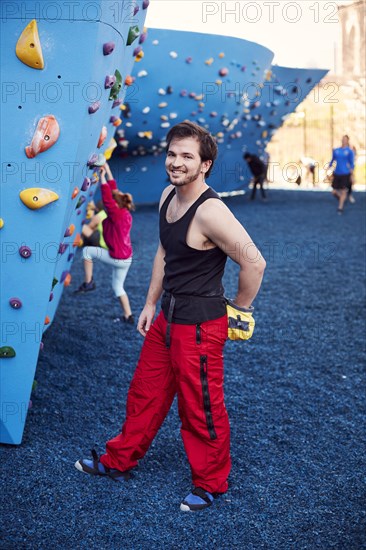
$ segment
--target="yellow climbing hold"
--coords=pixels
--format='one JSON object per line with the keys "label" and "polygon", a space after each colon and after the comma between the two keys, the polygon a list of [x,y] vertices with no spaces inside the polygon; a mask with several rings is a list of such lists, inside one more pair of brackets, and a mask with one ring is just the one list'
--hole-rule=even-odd
{"label": "yellow climbing hold", "polygon": [[205,62],[206,65],[210,66],[214,61],[215,60],[211,57],[212,58],[207,59]]}
{"label": "yellow climbing hold", "polygon": [[219,58],[224,58],[225,56],[226,55],[222,52],[219,54]]}
{"label": "yellow climbing hold", "polygon": [[0,229],[2,229],[4,225],[4,221],[1,217],[0,219]]}
{"label": "yellow climbing hold", "polygon": [[114,150],[117,146],[117,143],[115,139],[113,138],[111,138],[108,145],[107,149],[104,151],[104,155],[107,161],[111,158],[112,155]]}
{"label": "yellow climbing hold", "polygon": [[23,63],[33,68],[40,70],[44,68],[44,63],[41,45],[40,43],[36,19],[34,19],[26,26],[19,38],[16,47],[16,55]]}
{"label": "yellow climbing hold", "polygon": [[135,57],[135,61],[138,62],[140,62],[144,56],[144,52],[142,51],[140,51]]}
{"label": "yellow climbing hold", "polygon": [[33,210],[39,209],[59,199],[59,196],[54,192],[48,189],[42,188],[28,188],[19,193],[20,198],[25,205],[29,208]]}
{"label": "yellow climbing hold", "polygon": [[267,138],[268,134],[267,130],[264,130],[262,133],[262,138],[265,138],[263,139]]}
{"label": "yellow climbing hold", "polygon": [[220,86],[221,84],[222,86],[222,80],[221,79],[217,79],[215,82],[216,84]]}

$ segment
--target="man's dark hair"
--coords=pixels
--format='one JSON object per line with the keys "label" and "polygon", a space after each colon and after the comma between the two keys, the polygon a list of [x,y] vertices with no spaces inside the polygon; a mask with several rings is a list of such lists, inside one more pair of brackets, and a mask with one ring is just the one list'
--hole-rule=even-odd
{"label": "man's dark hair", "polygon": [[245,160],[251,158],[252,155],[248,152],[246,152],[243,156],[243,157]]}
{"label": "man's dark hair", "polygon": [[212,135],[208,131],[197,124],[187,120],[185,121],[176,125],[170,129],[167,135],[167,144],[166,151],[168,151],[172,140],[179,140],[191,137],[196,139],[199,143],[200,147],[199,151],[202,163],[209,160],[213,161],[208,171],[206,172],[205,177],[208,178],[213,168],[214,162],[217,157],[218,150],[216,142]]}

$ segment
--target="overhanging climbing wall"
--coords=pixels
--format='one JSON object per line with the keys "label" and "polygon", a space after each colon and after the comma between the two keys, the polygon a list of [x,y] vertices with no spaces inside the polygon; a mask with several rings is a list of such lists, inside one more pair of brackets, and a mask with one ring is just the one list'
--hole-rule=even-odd
{"label": "overhanging climbing wall", "polygon": [[17,444],[21,442],[43,332],[51,323],[64,286],[70,283],[70,268],[88,201],[94,194],[98,177],[93,169],[113,145],[110,141],[121,120],[114,113],[122,101],[131,79],[130,75],[134,61],[143,58],[142,44],[145,38],[143,27],[148,0],[112,2],[99,1],[91,3],[73,3],[61,2],[7,2],[2,6],[1,35],[2,98],[1,109],[1,155],[2,165],[0,227],[2,262],[0,286],[1,297],[0,387],[1,395],[0,442]]}
{"label": "overhanging climbing wall", "polygon": [[166,183],[164,164],[165,137],[170,127],[177,122],[187,118],[201,124],[217,137],[219,152],[209,183],[218,191],[231,191],[245,187],[251,178],[242,156],[245,151],[261,155],[275,132],[283,124],[285,117],[299,105],[327,71],[312,69],[299,69],[271,66],[273,53],[259,44],[235,38],[171,30],[149,29],[144,59],[134,66],[133,74],[135,81],[126,96],[126,104],[122,112],[124,123],[117,131],[117,139],[120,145],[112,159],[113,173],[118,174],[122,186],[134,195],[135,203],[157,202]]}

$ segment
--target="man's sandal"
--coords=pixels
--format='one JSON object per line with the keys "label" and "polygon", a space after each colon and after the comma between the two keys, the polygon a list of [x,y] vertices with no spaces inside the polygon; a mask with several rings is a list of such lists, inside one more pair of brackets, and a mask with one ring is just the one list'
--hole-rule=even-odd
{"label": "man's sandal", "polygon": [[106,476],[110,478],[115,481],[127,481],[131,476],[129,471],[122,472],[116,469],[112,469],[105,466],[101,463],[97,454],[94,448],[91,452],[92,456],[92,460],[88,459],[82,459],[78,460],[75,464],[76,469],[82,472],[90,475],[101,476]]}

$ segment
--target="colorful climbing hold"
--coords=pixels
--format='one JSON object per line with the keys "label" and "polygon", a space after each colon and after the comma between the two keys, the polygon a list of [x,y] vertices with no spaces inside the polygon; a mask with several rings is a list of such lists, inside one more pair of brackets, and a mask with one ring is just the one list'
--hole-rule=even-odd
{"label": "colorful climbing hold", "polygon": [[113,126],[117,127],[121,125],[122,123],[122,119],[118,118],[113,122]]}
{"label": "colorful climbing hold", "polygon": [[111,41],[112,42],[108,42],[103,45],[103,53],[105,56],[109,55],[114,51],[115,47],[115,43]]}
{"label": "colorful climbing hold", "polygon": [[[75,237],[73,244],[73,247],[77,247],[81,246],[83,241],[82,240],[81,235],[78,233]],[[85,202],[85,198],[83,197],[81,198],[84,198],[84,202]],[[61,279],[60,282],[62,282]]]}
{"label": "colorful climbing hold", "polygon": [[91,184],[91,182],[90,178],[86,177],[84,180],[82,185],[81,188],[82,191],[87,191],[89,188]]}
{"label": "colorful climbing hold", "polygon": [[1,230],[4,226],[4,221],[1,217],[0,219],[0,228]]}
{"label": "colorful climbing hold", "polygon": [[212,58],[210,58],[206,60],[205,59],[205,64],[209,66],[214,62],[214,58],[210,57]]}
{"label": "colorful climbing hold", "polygon": [[138,13],[140,8],[138,8],[140,7],[136,5],[134,8],[133,15],[133,17]]}
{"label": "colorful climbing hold", "polygon": [[51,321],[49,316],[47,314],[44,321],[44,325],[49,325]]}
{"label": "colorful climbing hold", "polygon": [[60,243],[58,251],[58,254],[63,255],[66,251],[68,247],[68,244],[64,243]]}
{"label": "colorful climbing hold", "polygon": [[14,309],[20,309],[22,307],[22,303],[20,299],[18,298],[10,298],[9,301],[10,306]]}
{"label": "colorful climbing hold", "polygon": [[76,205],[75,209],[79,209],[86,200],[84,196],[81,196],[78,201]]}
{"label": "colorful climbing hold", "polygon": [[163,108],[167,107],[168,103],[165,102],[161,102],[158,106],[159,108]]}
{"label": "colorful climbing hold", "polygon": [[79,194],[79,190],[80,191],[78,187],[75,187],[71,196],[72,199],[77,198],[75,197]]}
{"label": "colorful climbing hold", "polygon": [[133,56],[136,57],[142,50],[141,46],[137,46],[133,51]]}
{"label": "colorful climbing hold", "polygon": [[63,283],[64,282],[66,278],[69,273],[69,271],[63,271],[60,278],[60,283]]}
{"label": "colorful climbing hold", "polygon": [[225,67],[219,70],[219,75],[222,77],[227,76],[229,74],[229,70]]}
{"label": "colorful climbing hold", "polygon": [[107,75],[105,79],[105,83],[104,85],[105,89],[109,89],[112,88],[116,81],[116,79],[115,75]]}
{"label": "colorful climbing hold", "polygon": [[135,57],[135,61],[138,62],[140,62],[144,56],[144,52],[142,51],[140,51]]}
{"label": "colorful climbing hold", "polygon": [[173,51],[172,50],[169,54],[171,58],[176,59],[178,56],[177,52]]}
{"label": "colorful climbing hold", "polygon": [[58,282],[58,279],[55,277],[54,276],[52,283],[52,291],[57,284]]}
{"label": "colorful climbing hold", "polygon": [[15,352],[14,348],[13,348],[9,346],[2,346],[4,347],[0,347],[0,358],[12,358],[16,356],[16,352]]}
{"label": "colorful climbing hold", "polygon": [[44,62],[41,44],[39,38],[37,23],[34,18],[24,29],[19,38],[16,47],[16,55],[24,64],[33,68],[40,70],[44,68]]}
{"label": "colorful climbing hold", "polygon": [[191,64],[193,60],[193,58],[191,57],[187,57],[185,61],[186,61],[187,64]]}
{"label": "colorful climbing hold", "polygon": [[41,118],[38,123],[30,146],[25,147],[25,152],[28,158],[33,158],[39,154],[47,150],[53,146],[57,141],[59,137],[60,131],[59,125],[56,119],[53,115],[48,115]]}
{"label": "colorful climbing hold", "polygon": [[72,277],[70,273],[68,273],[65,278],[64,282],[64,286],[66,287],[70,285],[71,283]]}
{"label": "colorful climbing hold", "polygon": [[98,101],[97,101],[90,105],[88,109],[89,114],[93,114],[99,110],[100,106],[100,102]]}
{"label": "colorful climbing hold", "polygon": [[135,79],[131,75],[127,75],[125,79],[124,84],[127,86],[131,86],[133,83]]}
{"label": "colorful climbing hold", "polygon": [[74,253],[69,253],[67,260],[69,263],[74,257]]}
{"label": "colorful climbing hold", "polygon": [[140,36],[139,40],[139,44],[143,44],[145,41],[147,37],[147,33],[145,32],[143,32]]}
{"label": "colorful climbing hold", "polygon": [[66,230],[64,234],[64,237],[68,237],[73,235],[71,234],[73,234],[75,230],[75,226],[74,224],[70,224],[70,225]]}
{"label": "colorful climbing hold", "polygon": [[116,79],[115,83],[111,89],[109,100],[116,100],[118,99],[118,95],[121,89],[122,85],[122,76],[120,72],[116,68],[115,75]]}
{"label": "colorful climbing hold", "polygon": [[222,52],[220,53],[219,54],[219,58],[224,58],[225,56],[226,55]]}
{"label": "colorful climbing hold", "polygon": [[90,168],[91,167],[95,166],[97,161],[98,161],[98,154],[94,153],[94,155],[93,153],[87,162],[87,164]]}
{"label": "colorful climbing hold", "polygon": [[127,41],[127,46],[129,46],[136,40],[140,33],[139,28],[137,25],[129,27],[129,31]]}
{"label": "colorful climbing hold", "polygon": [[150,3],[150,0],[143,0],[142,8],[143,10],[147,9]]}
{"label": "colorful climbing hold", "polygon": [[102,147],[106,139],[108,130],[106,126],[103,126],[100,134],[98,142],[97,147],[98,148]]}
{"label": "colorful climbing hold", "polygon": [[22,258],[27,259],[32,255],[32,251],[31,250],[28,246],[24,245],[19,248],[19,253]]}
{"label": "colorful climbing hold", "polygon": [[39,209],[59,199],[59,195],[49,189],[41,188],[28,188],[19,193],[20,198],[23,203],[29,208],[33,210]]}
{"label": "colorful climbing hold", "polygon": [[108,160],[111,158],[111,157],[114,150],[117,146],[117,143],[115,139],[113,138],[111,138],[108,145],[107,149],[104,151],[104,155],[107,161]]}
{"label": "colorful climbing hold", "polygon": [[49,302],[51,302],[52,301],[54,297],[54,293],[52,291],[49,296]]}
{"label": "colorful climbing hold", "polygon": [[118,99],[115,100],[112,105],[112,108],[114,108],[121,105],[123,102],[123,100],[118,98]]}

